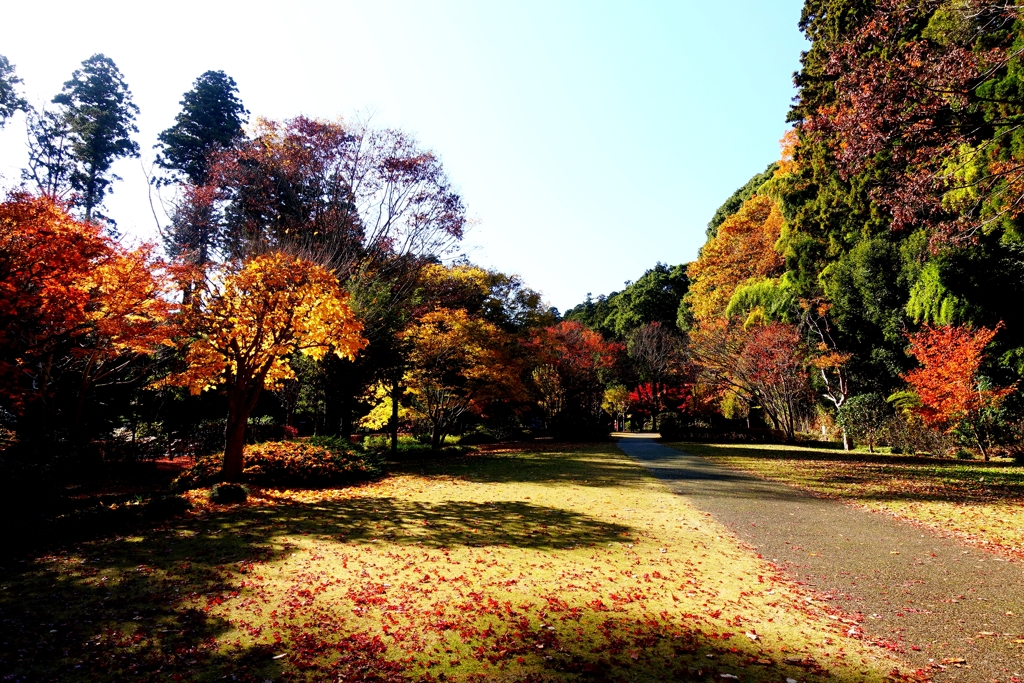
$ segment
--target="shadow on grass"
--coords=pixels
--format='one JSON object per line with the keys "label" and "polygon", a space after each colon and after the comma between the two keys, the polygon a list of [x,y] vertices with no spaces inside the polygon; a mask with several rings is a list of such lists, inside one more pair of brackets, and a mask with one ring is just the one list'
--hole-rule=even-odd
{"label": "shadow on grass", "polygon": [[542,446],[534,446],[503,452],[499,450],[406,465],[405,471],[427,475],[443,473],[477,483],[525,483],[586,486],[591,487],[625,487],[645,485],[647,481],[645,473],[625,459],[615,444],[607,443],[577,444],[549,444]]}
{"label": "shadow on grass", "polygon": [[[226,645],[218,639],[240,626],[211,615],[204,607],[218,596],[238,589],[258,564],[284,562],[294,549],[288,537],[313,537],[325,543],[379,545],[403,544],[442,547],[494,545],[549,550],[554,562],[560,548],[627,541],[634,530],[569,511],[522,502],[413,501],[384,497],[272,506],[245,506],[199,518],[185,519],[132,536],[87,542],[62,553],[0,567],[0,681],[335,680],[381,682],[435,679],[442,670],[455,679],[465,678],[450,660],[431,667],[432,679],[418,678],[423,671],[396,657],[380,634],[346,628],[343,619],[326,625],[312,620],[285,634],[281,641],[260,645]],[[805,677],[815,667],[788,665],[742,636],[725,640],[697,615],[644,616],[616,609],[578,610],[537,595],[538,608],[529,617],[493,613],[494,624],[470,643],[474,659],[491,667],[479,680],[570,680],[583,681],[662,680],[712,681],[729,672],[755,682]],[[436,471],[484,482],[531,482],[603,486],[639,484],[647,479],[636,467],[601,456],[594,448],[517,456],[468,457],[428,466]],[[861,677],[832,674],[830,681],[853,683]],[[772,663],[751,665],[757,657]],[[268,613],[280,605],[263,605]]]}
{"label": "shadow on grass", "polygon": [[[199,610],[181,608],[183,597],[221,594],[243,578],[237,568],[256,561],[281,561],[292,549],[285,536],[303,535],[340,543],[414,544],[432,547],[489,546],[552,549],[630,541],[631,528],[602,522],[573,512],[521,502],[474,503],[462,501],[428,503],[387,498],[360,498],[304,505],[244,506],[200,520],[186,520],[133,537],[108,539],[78,546],[75,555],[84,555],[84,564],[68,555],[57,555],[0,569],[0,671],[10,672],[0,680],[21,681],[166,680],[176,674],[187,680],[215,680],[233,674],[240,680],[272,679],[282,663],[274,658],[280,647],[239,648],[230,656],[216,649],[213,639],[231,629],[230,625]],[[369,666],[372,672],[360,674],[359,680],[392,680],[388,665],[373,648],[360,647],[356,664]],[[252,674],[250,678],[238,677],[239,667]]]}
{"label": "shadow on grass", "polygon": [[[100,541],[77,547],[75,555],[54,556],[0,571],[0,679],[7,681],[205,681],[330,680],[390,683],[412,680],[441,680],[439,672],[458,680],[462,670],[450,660],[468,653],[434,654],[430,675],[388,650],[389,640],[380,633],[344,627],[344,618],[326,624],[313,620],[281,628],[283,640],[255,646],[227,645],[217,640],[238,626],[206,612],[203,604],[239,587],[257,562],[283,562],[294,549],[284,536],[311,535],[333,543],[412,543],[439,547],[486,542],[533,549],[621,540],[628,527],[604,524],[564,511],[520,503],[470,503],[453,501],[430,504],[388,499],[359,499],[317,504],[242,508],[196,520],[186,520],[141,536]],[[462,614],[446,627],[453,639],[462,627],[479,635],[462,642],[490,672],[474,680],[526,681],[719,680],[722,673],[743,674],[743,681],[766,682],[823,671],[812,662],[792,666],[741,635],[724,636],[696,614],[636,614],[614,607],[597,610],[574,608],[552,597],[523,595],[536,606],[518,605],[516,613]],[[849,683],[863,679],[833,673],[828,680]],[[481,633],[475,625],[482,617],[491,626]],[[263,606],[267,612],[285,607],[273,603]]]}

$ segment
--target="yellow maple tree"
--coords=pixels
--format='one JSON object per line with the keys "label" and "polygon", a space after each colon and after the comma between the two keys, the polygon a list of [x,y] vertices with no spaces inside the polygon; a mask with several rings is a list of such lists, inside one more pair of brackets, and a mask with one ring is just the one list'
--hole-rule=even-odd
{"label": "yellow maple tree", "polygon": [[520,365],[507,349],[511,339],[492,323],[471,315],[464,309],[441,308],[422,315],[403,335],[411,345],[408,370],[404,379],[412,400],[412,415],[430,424],[432,446],[437,449],[462,415],[469,411],[481,413],[494,401],[519,401],[524,395]]}
{"label": "yellow maple tree", "polygon": [[687,299],[694,316],[699,321],[723,315],[736,289],[742,284],[781,274],[784,263],[783,257],[774,247],[781,234],[783,218],[778,204],[766,196],[756,195],[744,203],[740,210],[721,224],[716,235],[708,240],[702,249],[697,260],[687,268],[691,282]]}
{"label": "yellow maple tree", "polygon": [[295,376],[287,358],[297,352],[318,360],[330,353],[350,359],[366,346],[361,324],[348,303],[349,295],[341,290],[335,277],[320,265],[280,253],[268,253],[225,268],[204,279],[182,310],[180,346],[184,349],[185,369],[162,380],[161,385],[187,387],[192,395],[225,384],[228,404],[223,473],[226,480],[236,480],[242,473],[246,423],[263,389],[277,389],[282,382]]}

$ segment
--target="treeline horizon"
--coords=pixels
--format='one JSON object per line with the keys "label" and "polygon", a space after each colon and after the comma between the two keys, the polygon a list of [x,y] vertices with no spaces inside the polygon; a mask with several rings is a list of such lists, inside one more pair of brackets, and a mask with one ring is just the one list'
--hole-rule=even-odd
{"label": "treeline horizon", "polygon": [[619,292],[588,299],[561,315],[517,277],[451,259],[466,227],[464,206],[436,155],[403,131],[299,116],[279,121],[250,118],[229,75],[209,70],[184,94],[177,119],[158,136],[155,185],[169,216],[159,249],[124,247],[102,205],[113,186],[112,161],[139,154],[131,93],[113,62],[100,54],[86,59],[45,111],[32,111],[20,96],[15,68],[0,58],[0,125],[17,110],[27,110],[30,156],[20,187],[10,188],[0,216],[0,279],[9,294],[0,331],[3,424],[15,452],[225,451],[225,473],[237,477],[246,439],[387,432],[396,448],[399,432],[417,435],[437,450],[456,435],[465,442],[536,437],[601,438],[614,428],[661,430],[665,436],[729,434],[737,438],[838,440],[909,453],[1015,455],[1024,433],[1024,405],[1017,390],[1024,368],[1024,328],[1019,311],[1024,285],[1022,135],[1016,123],[1024,105],[1020,80],[1021,8],[993,0],[930,1],[909,6],[896,0],[807,0],[799,23],[812,47],[802,56],[780,158],[737,190],[711,218],[699,257],[690,264],[657,264]]}

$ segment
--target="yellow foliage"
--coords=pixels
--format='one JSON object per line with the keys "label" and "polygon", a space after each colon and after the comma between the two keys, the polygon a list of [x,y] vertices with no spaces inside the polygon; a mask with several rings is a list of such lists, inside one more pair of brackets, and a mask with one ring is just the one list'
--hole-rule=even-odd
{"label": "yellow foliage", "polygon": [[702,249],[697,260],[687,268],[691,282],[687,298],[694,316],[699,321],[723,315],[733,294],[741,284],[778,275],[784,264],[782,256],[773,248],[781,234],[783,219],[779,206],[768,197],[756,195],[743,204],[740,210],[720,225],[716,236],[709,239]]}
{"label": "yellow foliage", "polygon": [[[365,393],[364,399],[373,403],[373,407],[369,413],[358,421],[358,425],[362,428],[377,431],[389,425],[392,415],[392,399],[390,390],[382,383],[378,382]],[[399,420],[407,419],[410,413],[410,409],[400,404],[398,414]]]}
{"label": "yellow foliage", "polygon": [[162,384],[187,387],[194,395],[223,383],[242,384],[274,389],[295,376],[286,357],[298,352],[317,360],[331,352],[342,358],[351,358],[366,345],[361,326],[348,303],[349,295],[341,290],[334,276],[320,265],[278,253],[272,253],[247,260],[238,268],[221,273],[221,286],[208,281],[183,308],[181,326],[187,337],[185,341],[187,370],[169,376]]}

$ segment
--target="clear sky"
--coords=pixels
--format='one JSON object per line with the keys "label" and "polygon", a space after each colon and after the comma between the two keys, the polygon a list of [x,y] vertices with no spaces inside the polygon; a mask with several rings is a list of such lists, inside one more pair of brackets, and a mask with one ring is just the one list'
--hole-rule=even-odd
{"label": "clear sky", "polygon": [[[808,46],[796,28],[802,0],[666,1],[534,0],[383,0],[270,3],[209,0],[157,4],[97,2],[10,3],[4,10],[3,53],[16,65],[27,98],[36,106],[49,101],[82,60],[99,51],[114,59],[126,78],[138,107],[143,162],[151,162],[156,134],[172,124],[182,95],[201,72],[221,68],[238,81],[241,98],[253,115],[283,118],[301,114],[323,118],[352,117],[370,111],[376,124],[403,128],[438,153],[474,220],[463,250],[476,263],[520,275],[562,311],[592,294],[616,291],[659,261],[674,264],[692,260],[703,242],[706,223],[731,192],[777,157],[800,52]],[[140,160],[126,160],[114,168],[123,179],[105,205],[124,232],[152,239],[155,234]],[[0,132],[0,170],[8,187],[16,181],[25,156],[25,127],[19,117]]]}

